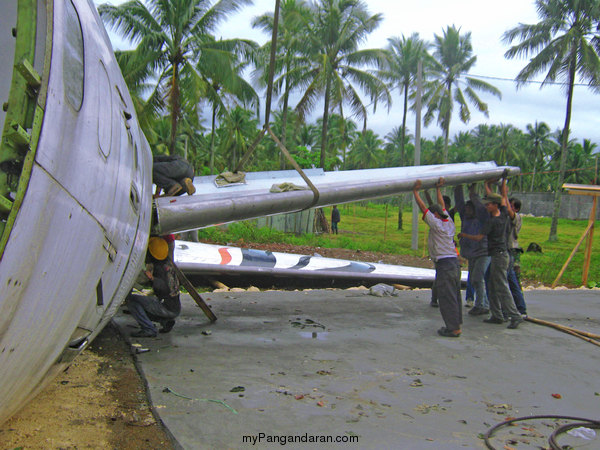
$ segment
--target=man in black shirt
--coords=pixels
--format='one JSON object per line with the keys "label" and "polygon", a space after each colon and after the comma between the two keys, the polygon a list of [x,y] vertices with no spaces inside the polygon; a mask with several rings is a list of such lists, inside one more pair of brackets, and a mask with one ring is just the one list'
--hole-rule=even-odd
{"label": "man in black shirt", "polygon": [[[482,198],[490,217],[481,230],[481,234],[475,235],[460,233],[459,237],[479,241],[487,236],[488,244],[488,255],[491,256],[490,271],[489,299],[491,316],[483,321],[487,323],[500,324],[504,322],[502,311],[506,312],[510,320],[508,328],[515,329],[523,320],[516,307],[507,280],[507,273],[509,262],[509,256],[507,244],[507,235],[509,228],[509,216],[508,209],[511,205],[505,195],[493,193],[489,186],[489,182],[486,182],[486,197]],[[503,178],[502,183],[502,192],[506,193],[505,183],[507,179]]]}
{"label": "man in black shirt", "polygon": [[132,337],[156,337],[158,331],[152,321],[159,322],[162,326],[159,332],[164,333],[170,332],[175,323],[175,318],[180,314],[181,306],[179,292],[179,283],[170,257],[168,243],[161,237],[151,237],[149,244],[149,258],[153,266],[152,272],[146,270],[145,274],[152,283],[154,296],[148,295],[129,294],[126,300],[129,311],[138,323],[141,329],[137,332],[131,334]]}

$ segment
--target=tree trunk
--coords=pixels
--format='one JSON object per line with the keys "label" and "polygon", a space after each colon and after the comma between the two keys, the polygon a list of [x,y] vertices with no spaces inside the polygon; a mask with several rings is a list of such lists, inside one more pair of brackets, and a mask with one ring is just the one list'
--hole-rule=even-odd
{"label": "tree trunk", "polygon": [[399,196],[398,199],[398,230],[402,230],[403,228],[403,216],[402,218],[403,207],[402,196]]}
{"label": "tree trunk", "polygon": [[330,80],[328,76],[326,86],[324,102],[324,108],[322,128],[321,144],[320,163],[320,167],[324,169],[325,165],[327,145],[327,136],[328,118],[330,98]]}
{"label": "tree trunk", "polygon": [[401,132],[400,155],[400,166],[404,166],[404,160],[406,127],[406,121],[408,102],[408,82],[404,86],[404,95],[403,114],[402,127]]}
{"label": "tree trunk", "polygon": [[444,164],[448,164],[448,152],[449,132],[449,127],[447,124],[444,129],[444,143],[443,156],[443,160]]}
{"label": "tree trunk", "polygon": [[[282,117],[281,144],[287,149],[286,141],[287,121],[288,113],[289,91],[288,82],[286,79],[286,89],[284,95],[284,99]],[[286,165],[286,161],[283,152],[280,151],[280,169],[284,170]]]}
{"label": "tree trunk", "polygon": [[550,231],[549,237],[549,241],[557,241],[557,226],[561,200],[561,191],[565,176],[568,148],[569,129],[570,125],[572,102],[575,77],[575,59],[572,55],[569,71],[569,86],[567,100],[566,117],[562,135],[561,152],[559,175],[555,189],[555,194],[554,207]]}
{"label": "tree trunk", "polygon": [[214,161],[215,157],[214,146],[215,137],[216,121],[216,105],[213,105],[212,118],[211,132],[210,151],[210,160],[209,167],[211,176],[214,172]]}
{"label": "tree trunk", "polygon": [[169,147],[169,151],[170,155],[174,155],[175,153],[177,134],[177,129],[179,113],[179,95],[178,72],[178,66],[175,62],[173,65],[173,69],[172,86],[170,98],[171,108],[171,139]]}

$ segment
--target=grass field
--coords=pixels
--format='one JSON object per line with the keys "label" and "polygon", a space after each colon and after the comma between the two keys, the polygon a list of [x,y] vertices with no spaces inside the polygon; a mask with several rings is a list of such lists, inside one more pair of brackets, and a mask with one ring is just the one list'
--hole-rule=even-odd
{"label": "grass field", "polygon": [[[330,248],[345,248],[388,253],[399,253],[422,257],[426,256],[424,249],[424,241],[427,231],[426,227],[419,214],[419,249],[415,251],[411,249],[412,235],[412,212],[408,208],[403,211],[403,230],[397,230],[398,207],[370,203],[358,204],[339,205],[342,217],[339,226],[340,234],[305,235],[299,236],[283,233],[265,228],[257,229],[252,222],[233,223],[226,231],[216,228],[211,228],[200,231],[200,238],[210,238],[218,241],[271,242],[283,242],[298,245],[306,245]],[[521,258],[522,272],[522,279],[527,282],[540,282],[546,285],[551,285],[587,226],[587,221],[559,220],[557,242],[548,242],[551,218],[523,217],[523,224],[519,239],[522,248],[526,249],[531,242],[537,243],[542,247],[543,253],[524,253]],[[581,286],[586,242],[584,241],[561,279],[559,284],[571,287]],[[600,286],[600,235],[593,240],[591,261],[588,279],[588,287]],[[460,231],[460,218],[456,215],[456,228]],[[324,208],[326,217],[330,217],[331,208]]]}

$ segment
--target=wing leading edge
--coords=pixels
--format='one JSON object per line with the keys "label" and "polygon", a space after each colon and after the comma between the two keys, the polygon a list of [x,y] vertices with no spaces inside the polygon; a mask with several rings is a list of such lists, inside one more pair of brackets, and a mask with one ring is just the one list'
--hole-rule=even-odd
{"label": "wing leading edge", "polygon": [[[448,186],[477,182],[500,177],[506,172],[511,176],[519,173],[519,168],[499,166],[491,162],[420,166],[328,172],[320,170],[305,171],[320,194],[316,197],[296,171],[248,173],[245,182],[225,187],[217,187],[212,176],[195,178],[196,194],[192,196],[158,198],[155,202],[155,232],[162,234],[172,233],[224,223],[298,211],[313,207],[319,207],[390,196],[411,191],[416,179],[421,179],[424,189],[432,188],[440,177],[444,177]],[[271,192],[271,187],[283,183],[293,184],[304,189],[279,192]]]}

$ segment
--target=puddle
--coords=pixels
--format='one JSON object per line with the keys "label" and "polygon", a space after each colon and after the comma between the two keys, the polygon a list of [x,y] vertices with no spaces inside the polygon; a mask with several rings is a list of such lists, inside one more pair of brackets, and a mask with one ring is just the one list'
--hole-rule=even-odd
{"label": "puddle", "polygon": [[299,317],[295,319],[297,320],[289,320],[290,324],[294,327],[303,329],[309,327],[325,329],[325,326],[309,318],[303,319]]}
{"label": "puddle", "polygon": [[301,332],[299,333],[302,338],[311,339],[323,340],[327,340],[327,335],[328,337],[329,332],[318,332],[312,331],[314,332]]}

